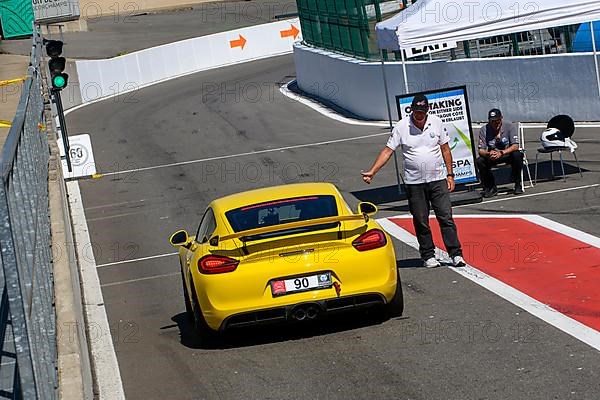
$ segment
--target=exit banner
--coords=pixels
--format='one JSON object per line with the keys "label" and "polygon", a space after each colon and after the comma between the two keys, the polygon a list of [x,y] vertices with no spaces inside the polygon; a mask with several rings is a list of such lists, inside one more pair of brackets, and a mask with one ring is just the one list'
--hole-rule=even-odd
{"label": "exit banner", "polygon": [[444,122],[450,137],[449,145],[452,153],[453,163],[453,168],[456,183],[464,184],[478,181],[478,177],[475,163],[476,155],[475,142],[472,131],[466,86],[448,88],[396,96],[396,102],[399,118],[409,118],[411,111],[411,104],[414,97],[418,94],[422,94],[426,96],[429,102],[429,115],[436,115]]}
{"label": "exit banner", "polygon": [[411,58],[424,55],[431,54],[442,51],[451,49],[457,47],[457,42],[445,42],[443,43],[433,44],[410,48],[405,49],[406,58]]}

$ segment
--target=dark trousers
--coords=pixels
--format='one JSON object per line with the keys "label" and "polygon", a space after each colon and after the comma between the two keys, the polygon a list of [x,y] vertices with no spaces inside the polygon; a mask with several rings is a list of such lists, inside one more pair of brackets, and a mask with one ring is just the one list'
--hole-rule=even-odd
{"label": "dark trousers", "polygon": [[505,163],[511,165],[512,173],[512,181],[516,184],[521,184],[521,173],[523,166],[523,153],[520,151],[514,151],[495,160],[485,157],[478,157],[476,161],[477,166],[484,189],[490,189],[496,186],[495,179],[491,170],[496,165]]}
{"label": "dark trousers", "polygon": [[452,257],[462,255],[461,245],[458,238],[456,226],[452,217],[452,210],[449,192],[447,186],[447,180],[443,180],[420,184],[407,184],[406,188],[409,206],[409,209],[413,217],[413,221],[419,245],[419,251],[422,259],[425,260],[435,256],[435,248],[429,224],[429,217],[430,209],[433,209],[441,229],[442,237],[448,254]]}

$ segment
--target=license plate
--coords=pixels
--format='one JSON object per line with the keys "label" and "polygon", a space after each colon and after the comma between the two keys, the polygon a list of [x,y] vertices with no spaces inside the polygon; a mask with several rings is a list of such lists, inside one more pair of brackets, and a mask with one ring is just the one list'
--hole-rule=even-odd
{"label": "license plate", "polygon": [[331,272],[327,272],[308,276],[297,277],[293,278],[271,281],[272,294],[275,296],[283,295],[296,292],[300,292],[315,289],[328,288],[332,286]]}

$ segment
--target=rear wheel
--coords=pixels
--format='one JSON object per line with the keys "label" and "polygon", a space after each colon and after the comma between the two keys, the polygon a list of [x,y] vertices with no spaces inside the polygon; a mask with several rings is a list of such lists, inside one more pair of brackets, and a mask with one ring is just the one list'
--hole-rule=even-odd
{"label": "rear wheel", "polygon": [[216,338],[217,332],[209,327],[205,320],[192,284],[192,294],[193,292],[192,305],[193,324],[194,326],[195,332],[199,340],[201,345],[208,345],[212,343]]}
{"label": "rear wheel", "polygon": [[185,305],[186,313],[187,317],[192,321],[193,321],[193,309],[191,304],[189,295],[185,281],[183,275],[183,271],[182,273],[182,279],[183,293]]}
{"label": "rear wheel", "polygon": [[404,309],[404,305],[403,296],[400,277],[398,270],[397,272],[397,284],[395,292],[393,297],[384,307],[385,313],[388,318],[398,317],[402,315]]}

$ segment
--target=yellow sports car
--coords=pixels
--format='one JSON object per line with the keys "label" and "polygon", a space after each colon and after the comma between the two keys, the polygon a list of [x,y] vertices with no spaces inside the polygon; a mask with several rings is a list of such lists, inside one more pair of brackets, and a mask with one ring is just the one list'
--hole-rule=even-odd
{"label": "yellow sports car", "polygon": [[358,204],[358,213],[353,213],[335,186],[328,183],[299,183],[253,190],[224,197],[213,201],[208,205],[195,236],[189,236],[185,230],[176,231],[170,238],[171,245],[178,247],[181,268],[186,310],[201,338],[208,338],[218,331],[233,327],[289,320],[301,321],[312,320],[328,313],[371,306],[381,306],[388,316],[400,316],[403,310],[403,299],[394,250],[389,236],[371,216],[377,212],[376,206],[365,202]]}

